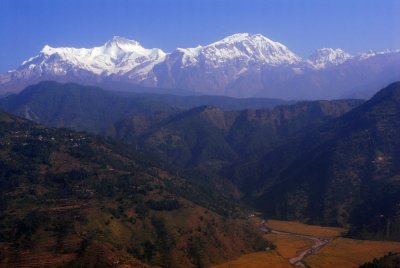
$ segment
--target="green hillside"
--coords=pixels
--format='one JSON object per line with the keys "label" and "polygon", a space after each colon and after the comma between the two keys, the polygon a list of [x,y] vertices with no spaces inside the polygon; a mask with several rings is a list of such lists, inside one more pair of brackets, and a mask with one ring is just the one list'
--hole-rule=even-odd
{"label": "green hillside", "polygon": [[224,193],[210,194],[212,189],[199,187],[182,178],[156,167],[145,154],[97,137],[64,129],[47,128],[8,114],[0,113],[0,255],[1,266],[9,267],[40,266],[61,267],[102,267],[120,264],[161,266],[166,267],[197,267],[226,260],[246,252],[263,249],[268,243],[259,236],[259,232],[247,219],[247,212]]}

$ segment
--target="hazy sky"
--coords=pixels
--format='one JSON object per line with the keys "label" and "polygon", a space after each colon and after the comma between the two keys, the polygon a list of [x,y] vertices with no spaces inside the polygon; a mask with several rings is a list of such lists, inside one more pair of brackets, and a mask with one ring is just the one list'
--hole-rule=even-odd
{"label": "hazy sky", "polygon": [[356,53],[368,50],[381,50],[387,48],[400,48],[400,0],[239,0],[130,0],[0,0],[0,72],[16,68],[24,60],[37,54],[45,44],[56,46],[90,47],[103,44],[114,36],[118,35],[137,40],[145,47],[158,47],[168,52],[177,47],[191,47],[211,43],[231,34],[240,32],[259,33],[284,44],[301,56],[307,56],[320,47],[340,47],[351,53]]}

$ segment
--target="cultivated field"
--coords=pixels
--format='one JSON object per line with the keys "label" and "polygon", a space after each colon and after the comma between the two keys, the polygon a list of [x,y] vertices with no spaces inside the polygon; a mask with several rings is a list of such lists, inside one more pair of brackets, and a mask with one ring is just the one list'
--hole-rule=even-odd
{"label": "cultivated field", "polygon": [[290,233],[300,234],[307,235],[323,237],[335,237],[340,236],[346,229],[334,227],[325,227],[314,225],[308,225],[303,223],[291,221],[268,220],[266,223],[267,227],[272,229]]}
{"label": "cultivated field", "polygon": [[253,268],[291,268],[292,266],[282,257],[275,251],[271,251],[269,252],[261,252],[246,254],[235,260],[224,263],[219,265],[213,266],[213,268],[236,268],[240,267]]}
{"label": "cultivated field", "polygon": [[305,238],[292,235],[272,234],[268,234],[264,236],[268,240],[273,242],[277,247],[277,251],[280,255],[286,259],[289,259],[295,257],[299,251],[304,250],[311,247],[314,244],[312,240]]}
{"label": "cultivated field", "polygon": [[316,268],[320,267],[327,268],[346,267],[350,268],[355,267],[359,267],[359,265],[380,257],[389,252],[395,252],[400,253],[400,242],[375,241],[357,240],[342,238],[337,238],[319,251],[316,254],[308,256],[304,261],[311,267]]}
{"label": "cultivated field", "polygon": [[[297,222],[269,220],[264,224],[269,228],[278,231],[316,237],[323,237],[327,239],[332,239],[329,243],[313,254],[305,257],[302,261],[312,268],[336,268],[338,267],[355,268],[362,264],[377,258],[381,257],[389,252],[393,252],[400,253],[400,242],[375,241],[357,240],[340,237],[341,233],[346,229],[339,228],[308,225]],[[301,252],[310,248],[314,245],[314,241],[309,238],[288,234],[270,233],[265,235],[265,238],[273,242],[278,247],[274,251],[245,254],[235,260],[230,261],[213,267],[216,268],[237,268],[241,267],[246,268],[253,268],[260,267],[277,268],[294,267],[290,264],[289,259],[298,256]]]}

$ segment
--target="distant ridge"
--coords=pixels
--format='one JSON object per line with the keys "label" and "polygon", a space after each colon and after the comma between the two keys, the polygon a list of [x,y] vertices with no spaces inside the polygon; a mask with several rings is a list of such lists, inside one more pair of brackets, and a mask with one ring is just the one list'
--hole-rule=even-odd
{"label": "distant ridge", "polygon": [[36,55],[23,62],[17,69],[0,75],[0,95],[9,92],[18,92],[28,85],[45,80],[54,80],[62,82],[75,82],[87,84],[95,84],[120,82],[143,86],[142,90],[149,88],[181,89],[195,94],[222,95],[241,97],[254,97],[259,96],[288,99],[333,99],[358,93],[357,88],[365,89],[365,98],[369,94],[368,89],[377,88],[400,78],[400,50],[389,50],[378,52],[368,52],[357,55],[351,55],[338,48],[323,48],[316,50],[309,58],[301,58],[284,45],[259,34],[239,33],[224,38],[208,45],[191,48],[178,48],[169,54],[157,48],[144,48],[139,42],[116,36],[101,46],[90,48],[52,47],[47,45]]}
{"label": "distant ridge", "polygon": [[137,114],[150,114],[161,110],[167,113],[172,113],[202,105],[212,105],[231,110],[238,110],[250,108],[270,108],[280,105],[294,103],[276,99],[257,98],[251,99],[239,99],[222,96],[181,96],[161,94],[120,92],[103,90],[99,87],[83,85],[72,83],[60,83],[52,81],[45,81],[29,86],[18,94],[14,94],[0,99],[0,109],[49,126],[58,127],[65,127],[98,133],[116,122]]}

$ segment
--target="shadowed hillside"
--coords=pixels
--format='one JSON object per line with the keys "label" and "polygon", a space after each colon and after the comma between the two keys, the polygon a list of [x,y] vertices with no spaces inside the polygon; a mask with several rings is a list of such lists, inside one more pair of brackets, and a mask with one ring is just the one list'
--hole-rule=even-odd
{"label": "shadowed hillside", "polygon": [[394,83],[377,93],[372,99],[339,118],[288,142],[267,153],[253,168],[258,171],[248,174],[247,182],[252,185],[252,203],[270,217],[286,219],[295,219],[307,222],[329,225],[345,225],[350,223],[352,227],[349,235],[357,237],[379,239],[400,239],[399,225],[400,183],[399,184],[400,166],[400,83]]}
{"label": "shadowed hillside", "polygon": [[287,106],[280,106],[270,110],[265,109],[259,110],[227,111],[217,107],[203,106],[172,115],[164,113],[157,113],[145,116],[134,116],[115,124],[113,129],[109,129],[107,134],[117,139],[143,148],[156,156],[165,163],[188,172],[194,177],[200,173],[212,179],[223,177],[235,182],[240,187],[247,187],[245,180],[241,179],[240,174],[232,174],[236,167],[259,158],[268,150],[276,146],[291,136],[316,127],[337,117],[359,105],[363,101],[355,100],[304,102]]}

